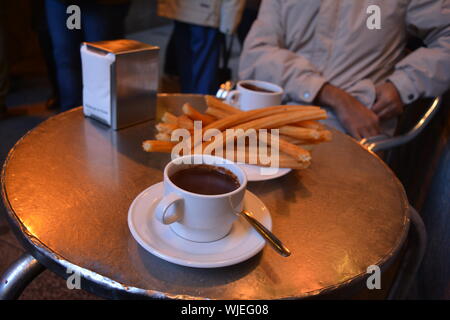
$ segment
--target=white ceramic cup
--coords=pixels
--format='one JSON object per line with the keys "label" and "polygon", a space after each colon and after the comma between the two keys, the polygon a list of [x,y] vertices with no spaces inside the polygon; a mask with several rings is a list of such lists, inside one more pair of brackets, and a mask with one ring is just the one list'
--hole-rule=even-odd
{"label": "white ceramic cup", "polygon": [[[244,111],[247,111],[266,107],[280,105],[282,101],[282,97],[284,92],[282,88],[272,83],[256,80],[243,80],[238,82],[237,89],[230,92],[225,99],[227,103],[239,108]],[[270,91],[270,92],[257,91],[245,87],[246,84]]]}
{"label": "white ceramic cup", "polygon": [[[197,242],[208,242],[215,241],[224,237],[230,232],[233,222],[237,217],[237,213],[243,210],[244,197],[247,183],[247,179],[245,173],[239,166],[232,162],[222,158],[209,155],[188,155],[173,160],[165,167],[164,174],[164,195],[156,207],[155,212],[155,216],[158,221],[164,224],[170,224],[170,229],[183,238]],[[239,181],[240,186],[235,190],[228,193],[216,195],[206,195],[193,193],[180,188],[171,181],[170,177],[176,172],[196,164],[207,164],[225,168],[234,174]]]}

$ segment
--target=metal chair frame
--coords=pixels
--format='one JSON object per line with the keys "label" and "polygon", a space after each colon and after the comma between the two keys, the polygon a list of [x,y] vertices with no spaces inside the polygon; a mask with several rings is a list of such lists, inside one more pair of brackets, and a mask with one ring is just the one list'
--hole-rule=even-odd
{"label": "metal chair frame", "polygon": [[28,285],[34,279],[45,270],[45,267],[38,262],[34,257],[27,253],[24,253],[19,259],[12,263],[4,273],[0,277],[0,300],[15,300],[19,298],[23,291]]}
{"label": "metal chair frame", "polygon": [[433,101],[424,114],[415,126],[411,130],[404,134],[392,137],[390,137],[383,135],[376,136],[361,140],[360,144],[364,146],[369,150],[374,152],[381,151],[393,148],[398,146],[403,145],[411,141],[421,133],[425,128],[439,109],[442,103],[442,98],[437,96]]}

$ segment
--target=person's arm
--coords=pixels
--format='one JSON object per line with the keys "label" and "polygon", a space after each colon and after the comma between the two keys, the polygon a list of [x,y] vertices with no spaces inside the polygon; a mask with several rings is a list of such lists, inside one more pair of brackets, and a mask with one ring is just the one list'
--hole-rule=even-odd
{"label": "person's arm", "polygon": [[412,0],[409,5],[406,16],[406,22],[409,32],[423,39],[426,47],[420,48],[411,53],[397,64],[394,72],[388,79],[397,89],[404,104],[408,104],[422,97],[430,97],[440,95],[450,88],[450,0]]}
{"label": "person's arm", "polygon": [[290,100],[308,103],[312,103],[326,80],[311,62],[303,56],[295,53],[287,49],[285,43],[286,32],[282,15],[282,4],[283,0],[270,0],[268,1],[263,1],[259,13],[258,18],[253,25],[246,39],[240,61],[239,74],[240,79],[254,79],[263,80],[275,83],[283,87],[286,95]]}
{"label": "person's arm", "polygon": [[346,92],[326,82],[317,95],[316,102],[321,105],[330,107],[335,112],[343,126],[345,127],[349,134],[358,140],[378,135],[380,133],[379,120],[375,113],[360,102],[355,98]]}

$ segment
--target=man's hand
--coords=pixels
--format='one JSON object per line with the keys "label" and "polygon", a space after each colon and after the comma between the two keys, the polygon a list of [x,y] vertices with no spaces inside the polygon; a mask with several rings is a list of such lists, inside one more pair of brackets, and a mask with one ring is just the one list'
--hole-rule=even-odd
{"label": "man's hand", "polygon": [[359,140],[362,138],[366,138],[380,134],[379,123],[377,115],[358,101],[358,100],[342,90],[329,84],[325,84],[317,96],[317,102],[322,105],[328,106],[334,110],[342,124],[353,137]]}
{"label": "man's hand", "polygon": [[376,101],[372,109],[376,113],[380,120],[384,120],[392,118],[397,116],[404,112],[404,105],[402,101],[398,91],[394,85],[390,82],[386,82],[376,87]]}

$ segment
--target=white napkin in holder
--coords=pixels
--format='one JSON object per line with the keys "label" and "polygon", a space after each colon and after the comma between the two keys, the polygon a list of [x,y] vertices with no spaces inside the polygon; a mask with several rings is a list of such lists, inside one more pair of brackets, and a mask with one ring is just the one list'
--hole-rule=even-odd
{"label": "white napkin in holder", "polygon": [[158,73],[159,65],[158,57],[159,47],[152,46],[133,40],[115,40],[90,43],[86,42],[82,44],[81,51],[83,78],[83,111],[85,116],[93,118],[111,127],[116,130],[156,118],[156,98],[159,77]]}

